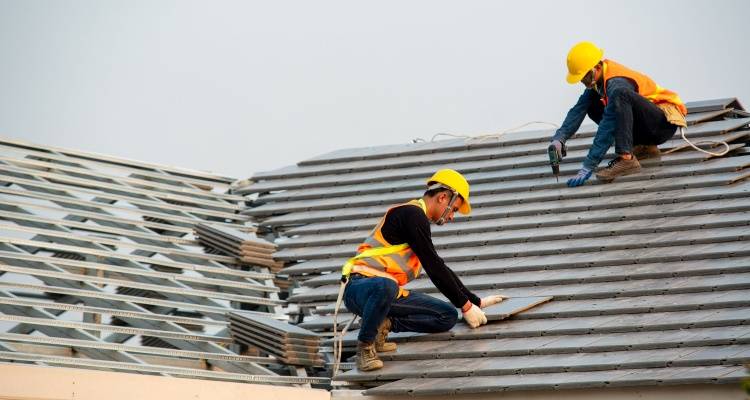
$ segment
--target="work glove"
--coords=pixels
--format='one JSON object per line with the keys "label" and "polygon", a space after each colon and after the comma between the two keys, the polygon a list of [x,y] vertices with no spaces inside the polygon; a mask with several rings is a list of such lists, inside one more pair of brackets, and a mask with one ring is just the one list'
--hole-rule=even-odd
{"label": "work glove", "polygon": [[507,296],[499,295],[491,295],[485,297],[481,299],[480,308],[484,309],[488,307],[499,303],[508,298]]}
{"label": "work glove", "polygon": [[572,178],[567,181],[567,186],[571,187],[575,187],[583,185],[587,180],[591,177],[593,170],[586,167],[582,167],[578,172],[576,176]]}
{"label": "work glove", "polygon": [[562,160],[565,154],[564,149],[564,145],[561,141],[557,140],[553,140],[550,144],[555,148],[557,154],[558,160]]}
{"label": "work glove", "polygon": [[478,307],[474,304],[472,304],[468,311],[463,312],[463,318],[466,323],[472,328],[476,328],[487,323],[487,319],[485,313]]}

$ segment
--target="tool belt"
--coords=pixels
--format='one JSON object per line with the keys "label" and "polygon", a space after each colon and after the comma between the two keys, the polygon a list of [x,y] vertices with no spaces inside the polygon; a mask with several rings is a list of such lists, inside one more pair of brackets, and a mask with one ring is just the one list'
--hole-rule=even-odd
{"label": "tool belt", "polygon": [[685,117],[676,105],[668,102],[655,104],[663,111],[668,122],[674,125],[682,127],[687,127],[687,125]]}

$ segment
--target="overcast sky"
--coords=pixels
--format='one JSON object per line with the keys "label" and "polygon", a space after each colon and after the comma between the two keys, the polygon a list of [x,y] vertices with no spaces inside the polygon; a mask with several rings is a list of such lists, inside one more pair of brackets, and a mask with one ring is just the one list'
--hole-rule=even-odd
{"label": "overcast sky", "polygon": [[571,45],[581,40],[593,41],[605,49],[605,56],[648,74],[662,86],[677,91],[685,101],[735,96],[750,106],[749,1],[435,1],[60,1],[0,0],[0,136],[227,174],[243,179],[258,171],[275,169],[336,149],[408,142],[417,137],[428,138],[439,132],[474,135],[498,132],[532,120],[560,122],[583,88],[565,83],[565,57]]}

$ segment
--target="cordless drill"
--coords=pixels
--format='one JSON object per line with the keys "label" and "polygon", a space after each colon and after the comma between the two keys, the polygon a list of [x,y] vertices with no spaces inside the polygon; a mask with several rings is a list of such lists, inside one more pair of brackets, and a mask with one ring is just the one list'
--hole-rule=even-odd
{"label": "cordless drill", "polygon": [[562,157],[558,156],[558,153],[554,144],[550,144],[548,148],[548,152],[549,160],[552,170],[552,171],[555,176],[557,182],[559,182],[559,173],[560,169],[559,166],[563,159],[561,158],[566,156],[566,147],[563,142],[561,148],[561,153]]}

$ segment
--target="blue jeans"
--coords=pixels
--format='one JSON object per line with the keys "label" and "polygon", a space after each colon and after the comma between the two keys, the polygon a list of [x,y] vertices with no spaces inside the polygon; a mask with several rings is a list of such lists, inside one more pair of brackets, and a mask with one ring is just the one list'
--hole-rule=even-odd
{"label": "blue jeans", "polygon": [[[614,108],[615,118],[614,140],[616,154],[631,153],[634,145],[660,145],[672,138],[676,131],[676,126],[669,123],[663,111],[656,105],[636,92],[629,90],[615,90],[609,101]],[[587,111],[588,116],[598,125],[601,121],[606,108],[599,100],[591,104]]]}
{"label": "blue jeans", "polygon": [[458,317],[457,312],[453,305],[428,295],[412,291],[408,296],[397,299],[398,286],[393,280],[379,277],[364,277],[353,275],[345,290],[344,301],[348,310],[362,318],[362,322],[358,336],[359,341],[371,343],[375,340],[379,326],[387,316],[391,319],[393,332],[409,332],[436,333],[448,331],[455,325]]}
{"label": "blue jeans", "polygon": [[662,110],[637,92],[632,82],[625,78],[616,77],[607,81],[608,106],[604,106],[600,99],[601,94],[592,89],[586,89],[568,113],[562,125],[556,132],[552,139],[564,142],[574,135],[587,115],[598,125],[598,129],[583,165],[584,167],[594,170],[601,161],[610,147],[615,144],[615,154],[631,153],[634,145],[659,145],[670,139],[675,134],[677,126],[670,124]]}

